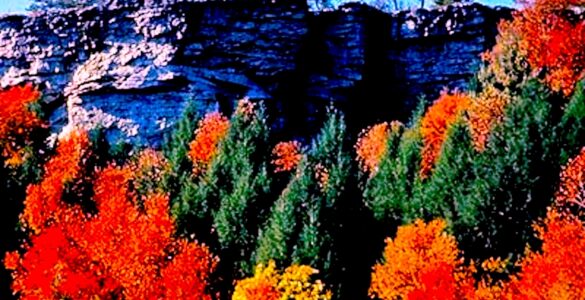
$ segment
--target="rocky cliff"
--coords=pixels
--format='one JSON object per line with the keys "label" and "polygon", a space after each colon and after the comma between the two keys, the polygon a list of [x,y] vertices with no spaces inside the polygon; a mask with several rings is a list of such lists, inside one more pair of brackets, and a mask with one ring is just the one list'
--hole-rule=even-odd
{"label": "rocky cliff", "polygon": [[427,94],[432,99],[444,86],[463,88],[479,64],[479,54],[493,45],[497,22],[510,16],[510,10],[489,8],[478,4],[456,5],[442,8],[386,14],[364,5],[350,4],[332,12],[310,13],[304,1],[212,1],[202,2],[180,1],[111,1],[99,7],[35,13],[27,16],[9,15],[0,17],[0,85],[5,86],[30,81],[41,83],[56,131],[67,123],[91,127],[97,124],[110,128],[114,136],[126,136],[138,142],[157,144],[163,134],[177,119],[190,99],[194,99],[204,107],[218,107],[229,114],[234,100],[244,97],[266,100],[275,130],[300,135],[312,132],[319,123],[324,108],[331,102],[347,112],[350,125],[356,128],[384,119],[404,119],[415,104],[418,95]]}

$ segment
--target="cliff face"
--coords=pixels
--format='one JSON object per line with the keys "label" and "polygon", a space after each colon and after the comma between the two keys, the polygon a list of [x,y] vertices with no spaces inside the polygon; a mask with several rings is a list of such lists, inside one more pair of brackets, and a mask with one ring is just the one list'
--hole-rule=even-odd
{"label": "cliff face", "polygon": [[51,117],[57,130],[66,123],[91,127],[99,124],[112,129],[111,134],[129,136],[135,141],[156,144],[165,130],[176,121],[188,101],[193,98],[205,107],[217,106],[228,114],[234,101],[245,96],[266,101],[275,128],[302,135],[313,131],[318,125],[324,109],[330,101],[346,111],[350,125],[356,128],[383,119],[404,119],[415,104],[417,96],[424,93],[434,98],[444,86],[463,88],[479,64],[479,54],[492,46],[498,21],[511,15],[509,10],[493,9],[476,4],[451,6],[433,10],[420,10],[389,15],[360,4],[348,5],[336,11],[312,14],[303,1],[264,3],[257,1],[227,2],[166,2],[154,4],[127,0],[123,2],[112,1],[104,6],[74,10],[42,12],[31,16],[2,16],[0,22],[0,84],[4,86],[29,81],[42,82],[47,102],[53,111]]}

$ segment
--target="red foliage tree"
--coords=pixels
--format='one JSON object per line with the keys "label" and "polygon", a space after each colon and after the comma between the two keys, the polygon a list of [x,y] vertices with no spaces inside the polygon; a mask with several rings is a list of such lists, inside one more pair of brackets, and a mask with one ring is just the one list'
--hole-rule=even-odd
{"label": "red foliage tree", "polygon": [[577,17],[569,17],[574,13],[570,12],[572,8],[585,5],[585,0],[536,0],[524,2],[525,7],[515,15],[512,25],[522,35],[520,47],[522,52],[526,53],[528,62],[533,70],[545,72],[544,80],[553,90],[562,92],[566,95],[570,95],[574,89],[576,82],[583,77],[585,70],[585,21]]}
{"label": "red foliage tree", "polygon": [[134,174],[129,167],[110,166],[98,172],[93,187],[94,192],[93,201],[95,208],[93,212],[78,203],[70,203],[63,200],[63,185],[70,182],[82,172],[84,154],[88,145],[86,133],[73,133],[71,137],[60,142],[56,155],[47,163],[45,179],[38,185],[30,187],[22,220],[32,230],[29,243],[23,245],[24,253],[12,252],[7,254],[4,262],[7,269],[13,270],[13,291],[20,294],[22,299],[60,299],[64,298],[83,299],[103,298],[108,299],[210,299],[205,291],[210,273],[215,267],[216,261],[205,246],[175,238],[175,222],[169,214],[167,195],[157,193],[144,196],[139,200],[130,188]]}
{"label": "red foliage tree", "polygon": [[521,272],[513,277],[506,290],[505,299],[585,299],[585,250],[585,228],[583,222],[571,215],[558,213],[552,209],[548,214],[543,226],[536,226],[537,232],[543,243],[541,251],[530,253],[521,263]]}
{"label": "red foliage tree", "polygon": [[196,131],[194,140],[191,142],[190,147],[189,156],[194,166],[194,173],[199,174],[206,169],[213,158],[217,153],[219,144],[226,135],[230,125],[229,120],[218,112],[213,112],[207,114],[199,123]]}
{"label": "red foliage tree", "polygon": [[44,177],[40,183],[31,185],[27,189],[27,196],[24,202],[25,207],[21,219],[24,224],[35,233],[39,233],[50,223],[58,222],[63,211],[63,204],[61,198],[67,185],[82,177],[82,161],[90,155],[89,144],[89,136],[84,132],[72,131],[68,136],[59,141],[55,156],[47,162],[44,168]]}
{"label": "red foliage tree", "polygon": [[32,142],[31,137],[32,132],[37,128],[44,126],[44,123],[31,108],[40,98],[40,92],[30,84],[22,86],[16,86],[0,91],[0,155],[4,158],[7,165],[18,166],[26,159],[26,147]]}

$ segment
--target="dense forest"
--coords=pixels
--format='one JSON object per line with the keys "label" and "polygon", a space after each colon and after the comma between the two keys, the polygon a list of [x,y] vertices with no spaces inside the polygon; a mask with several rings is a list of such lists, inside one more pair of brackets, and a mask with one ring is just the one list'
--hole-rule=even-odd
{"label": "dense forest", "polygon": [[40,90],[30,83],[0,90],[0,193],[2,197],[3,264],[2,279],[18,299],[514,299],[585,299],[585,89],[585,22],[579,9],[585,7],[584,0],[537,0],[524,3],[511,20],[501,22],[495,46],[483,55],[484,63],[465,91],[444,91],[432,103],[423,99],[407,123],[389,120],[367,127],[357,136],[349,135],[342,112],[332,106],[320,131],[309,143],[295,140],[279,141],[271,132],[264,103],[241,99],[229,117],[216,110],[201,114],[197,102],[191,103],[161,149],[140,148],[126,143],[111,143],[101,128],[88,131],[68,125],[58,136],[51,135]]}

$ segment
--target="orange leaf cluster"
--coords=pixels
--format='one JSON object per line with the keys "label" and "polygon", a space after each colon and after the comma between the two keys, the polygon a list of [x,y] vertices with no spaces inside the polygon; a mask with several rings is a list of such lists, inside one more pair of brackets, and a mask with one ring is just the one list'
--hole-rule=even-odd
{"label": "orange leaf cluster", "polygon": [[169,163],[162,153],[149,148],[140,152],[136,158],[130,163],[129,167],[135,176],[133,177],[135,186],[138,191],[143,191],[147,193],[157,192],[165,192],[159,187],[153,185],[155,185],[163,180],[165,173],[169,171],[170,167]]}
{"label": "orange leaf cluster", "polygon": [[272,153],[275,158],[272,163],[275,167],[275,172],[287,172],[291,171],[296,168],[302,157],[301,150],[301,144],[296,141],[290,141],[286,142],[281,142],[276,145],[273,150]]}
{"label": "orange leaf cluster", "polygon": [[28,227],[36,229],[30,236],[30,242],[23,245],[24,253],[8,252],[4,262],[6,269],[13,270],[13,291],[23,299],[175,299],[211,299],[205,292],[210,272],[215,268],[216,261],[205,246],[175,238],[175,223],[169,212],[169,199],[165,194],[156,193],[143,197],[140,207],[131,187],[134,174],[130,167],[109,166],[98,172],[93,185],[93,209],[62,199],[63,185],[79,175],[87,142],[87,133],[74,133],[69,138],[59,143],[56,156],[47,163],[45,179],[38,185],[32,186],[28,191],[23,221]]}
{"label": "orange leaf cluster", "polygon": [[434,166],[439,155],[443,144],[447,136],[448,128],[457,120],[458,116],[468,108],[470,104],[470,97],[461,93],[450,94],[444,91],[439,98],[435,102],[428,110],[421,120],[421,133],[424,145],[422,151],[422,157],[420,174],[422,178],[426,178]]}
{"label": "orange leaf cluster", "polygon": [[387,121],[367,128],[360,133],[358,140],[355,146],[357,156],[357,160],[361,168],[364,172],[375,173],[382,158],[387,153],[387,144],[390,133],[390,127]]}
{"label": "orange leaf cluster", "polygon": [[506,291],[506,299],[585,299],[585,250],[585,228],[583,222],[573,216],[559,213],[551,209],[548,214],[543,226],[538,226],[537,231],[543,242],[541,251],[530,253],[521,263],[521,272],[511,280]]}
{"label": "orange leaf cluster", "polygon": [[256,110],[255,104],[249,100],[250,99],[246,97],[238,101],[236,109],[236,114],[242,115],[246,119],[250,119],[255,113],[255,108]]}
{"label": "orange leaf cluster", "polygon": [[468,110],[468,119],[475,148],[479,151],[483,151],[485,148],[487,140],[493,126],[503,119],[506,106],[509,102],[509,98],[503,93],[499,91],[490,85],[484,90],[472,101]]}
{"label": "orange leaf cluster", "polygon": [[18,166],[25,160],[27,154],[25,148],[31,141],[30,135],[34,129],[44,126],[43,122],[35,113],[31,111],[30,106],[36,103],[40,98],[40,92],[30,84],[22,86],[15,86],[5,90],[0,91],[0,142],[1,156],[6,160],[4,164],[12,166]]}
{"label": "orange leaf cluster", "polygon": [[527,55],[527,59],[532,69],[537,71],[545,70],[545,81],[553,90],[562,92],[567,96],[573,92],[576,82],[583,78],[585,70],[585,21],[576,17],[571,19],[569,10],[576,6],[585,6],[585,0],[537,0],[525,2],[525,8],[516,14],[512,24],[522,35],[521,47]]}
{"label": "orange leaf cluster", "polygon": [[446,223],[441,220],[434,220],[427,224],[418,219],[414,224],[399,227],[395,239],[388,239],[384,254],[385,262],[374,266],[372,276],[372,280],[370,288],[370,296],[384,299],[461,299],[473,292],[473,282],[468,272],[463,267],[463,261],[459,256],[459,252],[455,238],[445,233]]}
{"label": "orange leaf cluster", "polygon": [[315,167],[315,179],[316,179],[321,190],[323,191],[327,188],[330,174],[328,169],[320,163],[318,163]]}
{"label": "orange leaf cluster", "polygon": [[207,114],[199,123],[196,131],[194,140],[190,144],[189,156],[194,166],[194,174],[201,174],[209,165],[217,153],[219,143],[224,139],[228,132],[230,125],[229,120],[218,112],[213,112]]}

